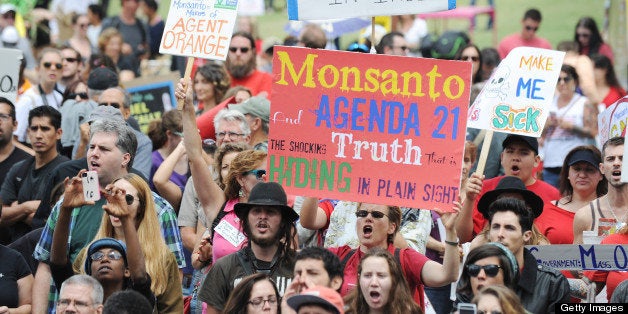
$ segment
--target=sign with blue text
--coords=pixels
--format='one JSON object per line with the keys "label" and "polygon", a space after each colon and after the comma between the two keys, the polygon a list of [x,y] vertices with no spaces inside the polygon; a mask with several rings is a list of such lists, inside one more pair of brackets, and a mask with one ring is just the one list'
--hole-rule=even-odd
{"label": "sign with blue text", "polygon": [[628,271],[628,245],[623,244],[605,244],[599,245],[583,244],[581,245],[531,245],[526,247],[535,257],[538,264],[548,266],[560,270],[594,270],[617,271]]}

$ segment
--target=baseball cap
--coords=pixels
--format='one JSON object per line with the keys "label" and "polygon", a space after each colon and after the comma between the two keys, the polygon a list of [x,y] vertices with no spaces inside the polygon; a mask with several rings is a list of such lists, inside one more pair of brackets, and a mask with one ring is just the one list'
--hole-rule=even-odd
{"label": "baseball cap", "polygon": [[93,122],[97,120],[109,119],[113,119],[122,121],[124,120],[120,110],[111,106],[96,106],[89,115],[89,116],[86,122],[91,124]]}
{"label": "baseball cap", "polygon": [[330,288],[322,286],[317,286],[305,290],[301,293],[288,298],[287,302],[290,307],[296,311],[302,306],[307,305],[318,305],[337,314],[344,314],[344,303],[340,294],[336,291]]}
{"label": "baseball cap", "polygon": [[571,155],[568,161],[568,165],[571,166],[579,162],[586,162],[592,165],[597,168],[601,162],[601,159],[596,156],[592,151],[588,150],[578,150]]}
{"label": "baseball cap", "polygon": [[503,149],[507,148],[508,146],[514,142],[522,142],[526,144],[531,149],[535,152],[535,155],[538,155],[538,142],[537,138],[533,137],[526,136],[514,134],[509,134],[504,140],[502,144]]}
{"label": "baseball cap", "polygon": [[108,68],[104,67],[100,67],[92,70],[89,75],[87,83],[89,89],[97,90],[101,90],[103,91],[109,88],[118,86],[119,82],[117,73]]}
{"label": "baseball cap", "polygon": [[254,96],[239,104],[235,104],[229,105],[229,109],[233,109],[238,111],[244,114],[249,114],[258,117],[267,123],[269,122],[270,110],[270,101],[264,97],[258,96]]}
{"label": "baseball cap", "polygon": [[10,11],[17,12],[15,5],[8,3],[0,5],[0,15],[4,15],[6,13]]}

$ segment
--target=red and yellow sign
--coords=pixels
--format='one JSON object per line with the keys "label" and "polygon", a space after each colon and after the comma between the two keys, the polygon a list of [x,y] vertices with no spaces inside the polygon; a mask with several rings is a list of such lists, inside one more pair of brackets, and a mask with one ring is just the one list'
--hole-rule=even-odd
{"label": "red and yellow sign", "polygon": [[458,196],[464,146],[471,75],[471,63],[454,61],[366,54],[347,52],[276,46],[273,64],[273,82],[269,142],[269,179],[279,183],[291,194],[431,209],[449,209]]}

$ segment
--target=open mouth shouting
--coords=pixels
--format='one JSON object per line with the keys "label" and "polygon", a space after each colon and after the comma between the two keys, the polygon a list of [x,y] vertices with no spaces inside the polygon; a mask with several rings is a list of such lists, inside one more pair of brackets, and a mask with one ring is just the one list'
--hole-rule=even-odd
{"label": "open mouth shouting", "polygon": [[369,225],[365,225],[362,230],[363,236],[366,238],[371,238],[373,231],[373,226]]}
{"label": "open mouth shouting", "polygon": [[270,226],[267,221],[263,220],[261,221],[259,221],[256,225],[256,229],[259,231],[257,232],[263,233],[267,232],[269,230]]}

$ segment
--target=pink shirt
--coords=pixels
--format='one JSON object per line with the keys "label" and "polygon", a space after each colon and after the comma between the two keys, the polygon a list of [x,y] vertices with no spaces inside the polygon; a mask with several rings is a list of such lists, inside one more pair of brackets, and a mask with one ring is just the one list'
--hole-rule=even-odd
{"label": "pink shirt", "polygon": [[536,36],[529,40],[525,40],[521,38],[521,34],[517,33],[518,34],[513,34],[506,37],[499,43],[498,50],[500,56],[503,60],[507,56],[510,51],[517,47],[521,47],[521,46],[541,48],[548,49],[552,49],[551,44],[546,39]]}
{"label": "pink shirt", "polygon": [[234,211],[234,206],[240,201],[237,199],[233,199],[228,201],[227,202],[224,209],[224,211],[228,213],[222,218],[221,222],[225,222],[237,229],[238,232],[242,233],[244,239],[239,245],[235,246],[216,230],[218,227],[214,229],[213,246],[212,256],[214,262],[222,257],[230,254],[236,252],[248,244],[248,240],[244,234],[241,227],[240,220],[237,216]]}

